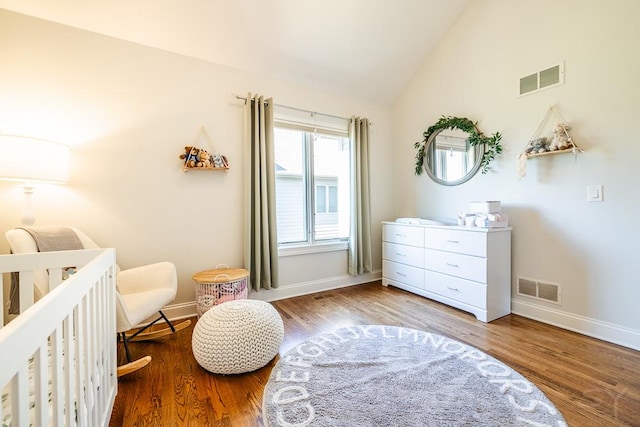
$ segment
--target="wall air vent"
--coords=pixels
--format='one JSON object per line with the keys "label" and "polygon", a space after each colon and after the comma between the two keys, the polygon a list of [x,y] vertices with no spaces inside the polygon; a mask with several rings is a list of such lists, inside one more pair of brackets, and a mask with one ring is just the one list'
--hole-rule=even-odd
{"label": "wall air vent", "polygon": [[541,300],[561,304],[561,296],[560,285],[527,278],[518,277],[517,286],[517,294]]}
{"label": "wall air vent", "polygon": [[540,91],[541,90],[556,86],[564,83],[564,62],[563,62],[537,72],[530,74],[519,79],[519,85],[518,96],[521,96]]}

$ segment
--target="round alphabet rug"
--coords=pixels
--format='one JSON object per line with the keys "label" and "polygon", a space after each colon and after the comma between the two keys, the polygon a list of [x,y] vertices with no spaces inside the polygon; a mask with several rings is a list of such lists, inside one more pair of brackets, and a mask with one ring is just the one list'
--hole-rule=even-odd
{"label": "round alphabet rug", "polygon": [[298,345],[282,356],[273,369],[264,391],[263,412],[265,425],[269,427],[292,427],[319,426],[323,427],[396,426],[566,426],[563,416],[541,391],[521,375],[496,359],[473,347],[446,337],[422,331],[394,326],[370,325],[343,328],[317,335]]}

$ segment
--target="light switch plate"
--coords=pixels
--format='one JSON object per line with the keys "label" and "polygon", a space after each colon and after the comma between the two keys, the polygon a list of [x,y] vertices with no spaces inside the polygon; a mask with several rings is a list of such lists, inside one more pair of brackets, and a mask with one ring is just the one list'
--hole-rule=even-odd
{"label": "light switch plate", "polygon": [[590,202],[602,202],[603,200],[603,186],[601,185],[589,185],[587,188],[587,201]]}

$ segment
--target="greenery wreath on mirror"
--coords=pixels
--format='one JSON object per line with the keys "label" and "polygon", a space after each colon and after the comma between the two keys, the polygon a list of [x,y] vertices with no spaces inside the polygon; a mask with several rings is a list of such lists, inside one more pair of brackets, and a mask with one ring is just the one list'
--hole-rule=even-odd
{"label": "greenery wreath on mirror", "polygon": [[423,167],[426,145],[429,139],[434,132],[447,129],[458,129],[469,134],[468,141],[471,146],[484,145],[485,147],[480,166],[483,174],[486,174],[489,169],[489,163],[496,158],[496,156],[502,152],[502,146],[500,142],[502,136],[498,131],[489,137],[485,136],[477,127],[477,122],[473,122],[466,118],[447,116],[441,116],[441,118],[433,125],[428,128],[423,134],[423,140],[415,143],[413,147],[418,150],[415,157],[415,174],[419,175],[423,172]]}

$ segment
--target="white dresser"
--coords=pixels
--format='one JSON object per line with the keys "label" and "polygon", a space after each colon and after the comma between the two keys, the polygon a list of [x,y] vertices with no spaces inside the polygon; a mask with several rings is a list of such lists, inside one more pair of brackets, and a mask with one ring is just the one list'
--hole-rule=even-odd
{"label": "white dresser", "polygon": [[383,222],[382,253],[383,263],[382,284],[386,286],[391,285],[438,301],[474,314],[479,321],[488,322],[511,313],[511,228],[487,228],[404,224],[392,222]]}

